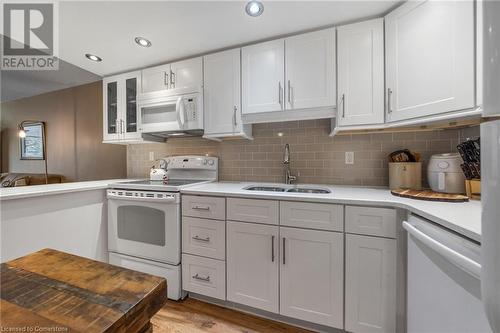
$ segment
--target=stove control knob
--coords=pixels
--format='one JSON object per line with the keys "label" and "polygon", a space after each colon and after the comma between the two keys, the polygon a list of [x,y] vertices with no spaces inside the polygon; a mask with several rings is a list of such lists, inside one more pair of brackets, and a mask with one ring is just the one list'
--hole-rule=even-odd
{"label": "stove control knob", "polygon": [[214,161],[213,160],[209,160],[209,165],[212,166],[214,165]]}
{"label": "stove control knob", "polygon": [[204,166],[205,164],[206,166],[208,162],[205,158],[203,161]]}

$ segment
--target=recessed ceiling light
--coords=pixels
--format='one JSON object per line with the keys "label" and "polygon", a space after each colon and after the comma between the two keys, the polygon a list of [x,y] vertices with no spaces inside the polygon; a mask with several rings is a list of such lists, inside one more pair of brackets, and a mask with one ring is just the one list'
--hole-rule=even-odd
{"label": "recessed ceiling light", "polygon": [[153,44],[147,39],[142,37],[135,37],[135,42],[139,45],[143,47],[149,47]]}
{"label": "recessed ceiling light", "polygon": [[103,59],[98,56],[91,54],[87,54],[89,53],[85,54],[86,58],[92,61],[99,62],[103,61],[101,60]]}
{"label": "recessed ceiling light", "polygon": [[263,13],[264,9],[262,2],[254,0],[247,2],[245,9],[246,13],[250,16],[255,17],[259,16]]}

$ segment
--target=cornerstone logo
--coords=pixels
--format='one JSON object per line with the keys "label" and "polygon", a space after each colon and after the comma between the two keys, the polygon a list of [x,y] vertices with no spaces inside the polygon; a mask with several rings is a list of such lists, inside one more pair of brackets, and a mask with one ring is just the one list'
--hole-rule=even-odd
{"label": "cornerstone logo", "polygon": [[3,20],[2,31],[2,49],[1,70],[58,70],[58,60],[57,19],[57,3],[48,1],[27,3],[18,1],[5,1],[2,5],[2,16]]}

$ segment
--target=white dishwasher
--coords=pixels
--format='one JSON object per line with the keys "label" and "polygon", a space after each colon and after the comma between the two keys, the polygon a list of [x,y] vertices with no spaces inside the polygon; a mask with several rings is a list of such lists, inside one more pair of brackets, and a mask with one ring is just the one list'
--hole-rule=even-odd
{"label": "white dishwasher", "polygon": [[403,222],[403,227],[408,231],[408,252],[407,333],[458,333],[462,332],[475,333],[492,332],[487,321],[480,295],[480,245],[432,223],[422,218],[411,216],[407,222]]}

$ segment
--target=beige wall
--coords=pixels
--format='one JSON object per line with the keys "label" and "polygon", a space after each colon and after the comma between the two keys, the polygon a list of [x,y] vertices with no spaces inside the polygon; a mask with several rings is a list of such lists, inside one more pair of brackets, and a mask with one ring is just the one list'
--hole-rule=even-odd
{"label": "beige wall", "polygon": [[40,120],[46,122],[47,163],[49,173],[63,175],[66,181],[79,181],[126,177],[126,147],[117,145],[102,144],[102,81],[92,83],[1,104],[2,147],[2,172],[31,173],[44,173],[44,162],[20,160],[19,141],[17,134],[17,125],[24,120]]}
{"label": "beige wall", "polygon": [[[149,152],[154,152],[156,158],[172,155],[189,154],[208,154],[220,157],[220,179],[232,181],[260,181],[283,182],[283,148],[285,143],[289,143],[291,148],[291,166],[295,174],[300,173],[298,180],[302,183],[346,184],[348,185],[383,186],[388,185],[387,155],[394,150],[405,148],[420,152],[424,158],[424,166],[432,154],[456,151],[456,146],[461,137],[478,135],[478,128],[468,129],[466,133],[461,130],[448,130],[423,132],[387,133],[329,136],[330,120],[313,120],[253,125],[254,141],[235,140],[218,143],[198,138],[188,138],[170,139],[166,144],[152,144],[128,146],[128,177],[146,177],[152,164],[149,160]],[[345,165],[344,160],[346,151],[355,151],[355,165]],[[277,136],[280,132],[284,136]]]}

